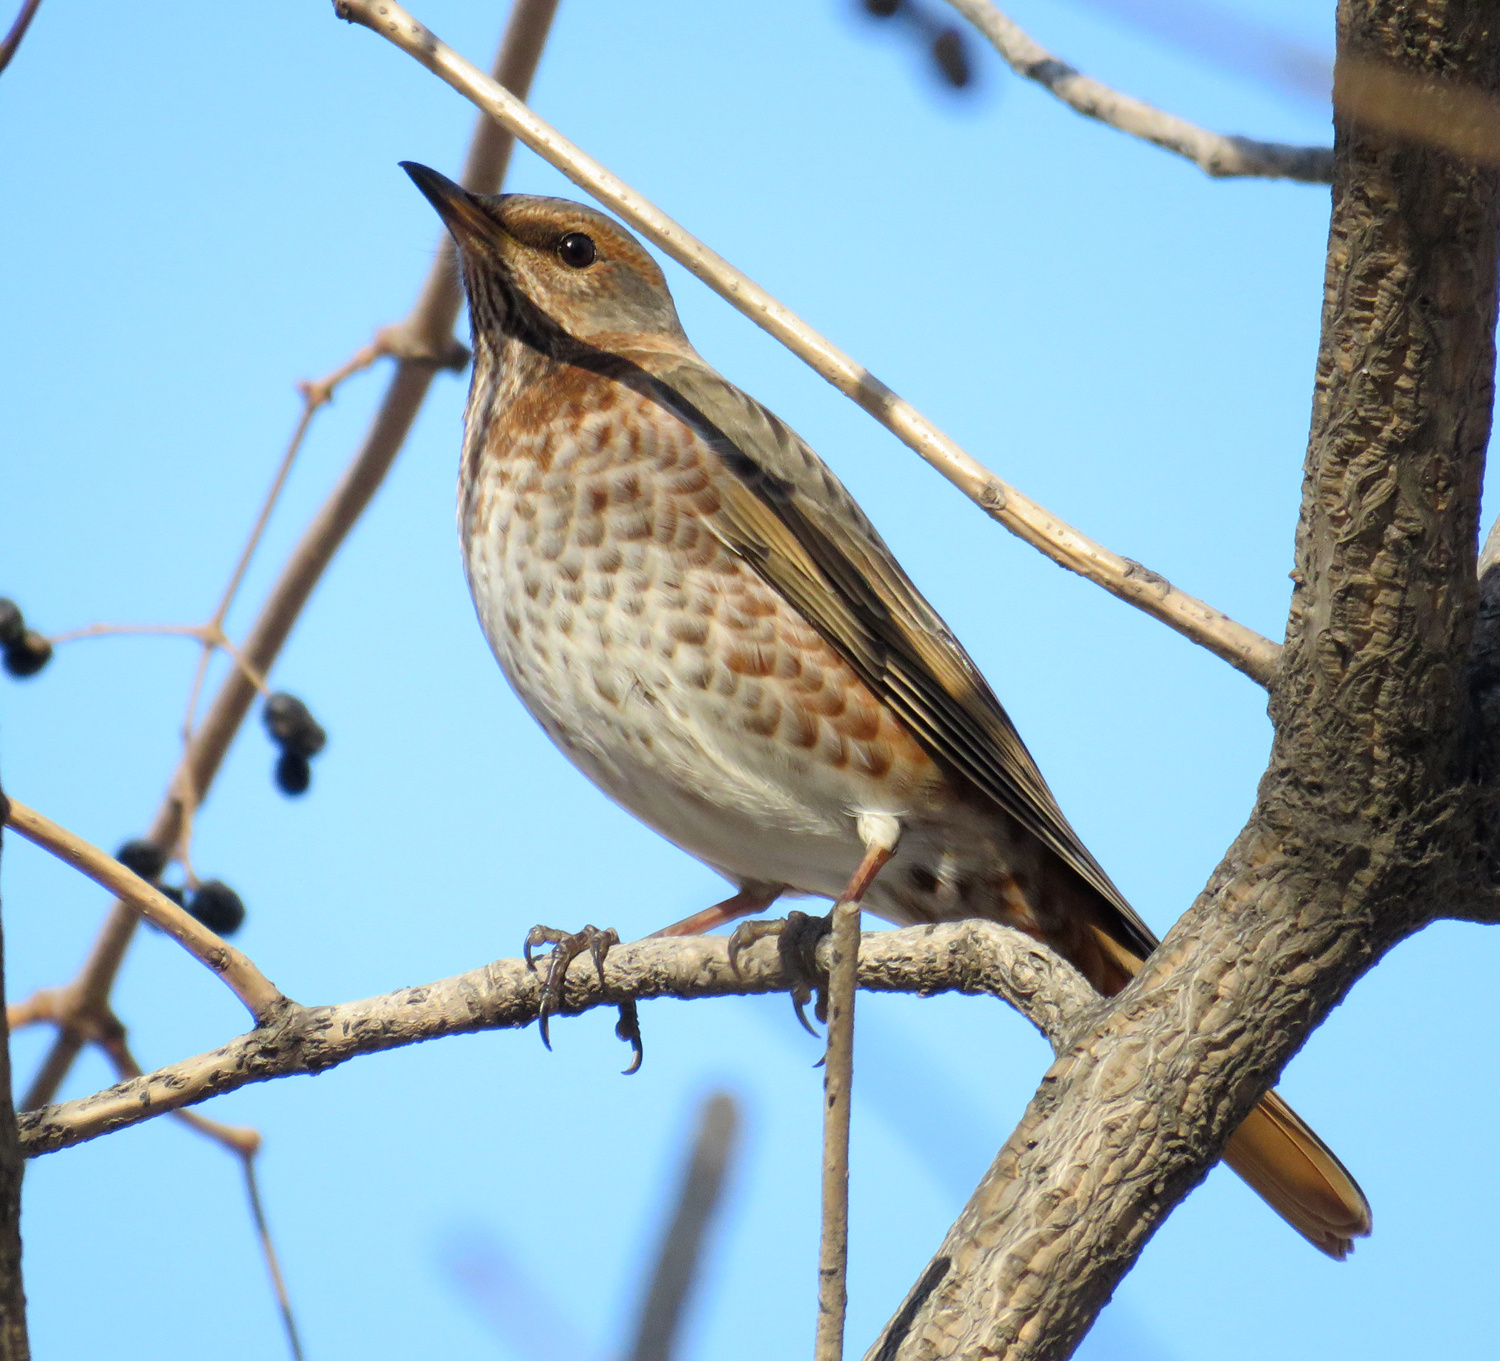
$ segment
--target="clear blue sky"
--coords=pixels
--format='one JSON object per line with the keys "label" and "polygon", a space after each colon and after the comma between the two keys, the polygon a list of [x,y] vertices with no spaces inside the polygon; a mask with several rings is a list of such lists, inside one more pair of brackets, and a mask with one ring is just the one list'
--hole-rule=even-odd
{"label": "clear blue sky", "polygon": [[[912,52],[839,0],[752,5],[564,0],[533,99],[547,117],[913,400],[991,467],[1094,536],[1275,638],[1282,632],[1317,333],[1329,195],[1315,186],[1211,182],[1187,164],[1073,116],[980,54],[980,92],[963,102],[934,88]],[[472,111],[413,63],[318,0],[264,7],[124,7],[49,0],[0,87],[0,586],[49,632],[97,621],[191,621],[208,614],[298,410],[293,381],[325,372],[409,305],[437,239],[435,218],[395,162],[457,170]],[[736,1089],[749,1110],[745,1151],[686,1355],[714,1359],[807,1355],[812,1330],[819,1096],[816,1051],[779,1002],[647,1005],[645,1070],[627,1081],[608,1015],[558,1022],[550,1056],[531,1031],[452,1040],[238,1093],[208,1109],[265,1131],[264,1190],[312,1357],[516,1356],[455,1288],[446,1265],[465,1243],[500,1242],[555,1299],[581,1354],[603,1358],[622,1332],[694,1099],[715,1083]],[[292,996],[310,1003],[359,997],[515,954],[531,923],[608,923],[637,936],[722,896],[715,877],[606,802],[552,750],[506,689],[472,620],[452,528],[462,381],[443,376],[390,482],[315,596],[274,677],[307,700],[332,736],[304,801],[277,794],[264,733],[245,730],[201,819],[196,863],[240,889],[251,912],[241,943]],[[1360,1177],[1375,1207],[1376,1235],[1342,1266],[1314,1254],[1229,1174],[1216,1171],[1158,1234],[1082,1354],[1096,1361],[1492,1355],[1493,1223],[1500,1212],[1492,993],[1500,936],[1444,925],[1403,946],[1354,992],[1288,1069],[1283,1089]],[[711,362],[795,424],[844,478],[994,682],[1084,838],[1158,931],[1189,904],[1249,810],[1269,739],[1262,692],[1225,665],[1026,549],[722,301],[669,266],[688,332]],[[38,1356],[275,1358],[282,1344],[231,1162],[173,1122],[162,1121],[39,1161],[26,1179],[27,1275]],[[1020,1018],[984,1000],[880,998],[865,1006],[855,1138],[850,1355],[859,1355],[927,1258],[1033,1090],[1047,1053]],[[193,650],[177,640],[109,640],[69,645],[36,681],[0,681],[0,767],[10,790],[108,849],[143,829],[170,773]],[[1022,0],[1016,17],[1078,66],[1213,127],[1263,137],[1326,141],[1326,119],[1083,5]],[[5,932],[12,996],[72,975],[106,905],[100,891],[13,839],[4,854]],[[132,953],[117,1000],[147,1067],[222,1043],[242,1022],[228,994],[161,937]],[[353,381],[318,424],[231,623],[241,628],[364,427],[384,374]],[[428,0],[418,13],[456,48],[487,64],[504,7]],[[1242,1],[1238,11],[1328,52],[1332,6]],[[523,152],[510,186],[566,194],[561,177]],[[67,1087],[78,1096],[108,1080],[90,1057]],[[23,1076],[45,1037],[16,1039]]]}

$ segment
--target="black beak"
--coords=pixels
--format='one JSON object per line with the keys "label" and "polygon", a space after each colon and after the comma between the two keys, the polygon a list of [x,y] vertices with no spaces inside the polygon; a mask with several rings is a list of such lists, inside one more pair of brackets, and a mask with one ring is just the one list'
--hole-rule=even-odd
{"label": "black beak", "polygon": [[402,161],[401,166],[436,210],[461,248],[474,241],[491,240],[500,229],[479,198],[442,174],[416,162]]}

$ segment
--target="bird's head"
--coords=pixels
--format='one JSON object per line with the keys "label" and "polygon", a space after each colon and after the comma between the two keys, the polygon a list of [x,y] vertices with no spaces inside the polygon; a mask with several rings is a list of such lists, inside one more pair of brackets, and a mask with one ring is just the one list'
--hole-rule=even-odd
{"label": "bird's head", "polygon": [[600,212],[569,200],[513,194],[483,196],[474,194],[420,163],[402,162],[402,166],[439,213],[457,245],[475,333],[498,332],[535,338],[553,328],[587,345],[613,350],[619,337],[683,340],[683,332],[661,269],[631,234]]}

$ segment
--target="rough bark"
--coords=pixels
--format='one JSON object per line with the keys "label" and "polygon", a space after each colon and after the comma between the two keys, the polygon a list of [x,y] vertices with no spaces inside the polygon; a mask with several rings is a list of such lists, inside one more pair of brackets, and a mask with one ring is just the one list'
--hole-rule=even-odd
{"label": "rough bark", "polygon": [[[1399,939],[1474,894],[1495,814],[1472,742],[1469,648],[1475,620],[1478,489],[1492,401],[1496,255],[1500,237],[1496,174],[1336,117],[1335,176],[1319,361],[1286,648],[1272,691],[1273,751],[1252,817],[1203,893],[1135,982],[1049,1070],[1026,1115],[870,1356],[875,1361],[956,1356],[1028,1360],[1068,1356],[1159,1223],[1212,1165],[1230,1132],[1345,991]],[[1339,7],[1340,61],[1386,61],[1415,76],[1495,89],[1499,27],[1486,0],[1348,0]]]}
{"label": "rough bark", "polygon": [[[24,1163],[13,1102],[9,1034],[5,1011],[3,934],[0,934],[0,1361],[30,1361],[22,1264],[22,1244],[20,1228],[21,1191]],[[8,801],[0,788],[0,824],[4,819]]]}

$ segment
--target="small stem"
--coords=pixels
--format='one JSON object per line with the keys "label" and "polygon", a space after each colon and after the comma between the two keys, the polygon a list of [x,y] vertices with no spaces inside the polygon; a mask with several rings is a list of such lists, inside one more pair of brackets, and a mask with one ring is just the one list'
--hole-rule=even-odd
{"label": "small stem", "polygon": [[688,1152],[674,1211],[662,1240],[627,1361],[669,1361],[676,1351],[684,1314],[696,1284],[701,1280],[709,1225],[719,1205],[740,1119],[736,1102],[727,1092],[717,1092],[704,1102],[696,1135]]}
{"label": "small stem", "polygon": [[1215,133],[1113,89],[1085,75],[1046,51],[989,0],[948,0],[980,32],[1015,73],[1038,84],[1076,112],[1191,161],[1211,176],[1277,178],[1324,185],[1332,181],[1333,149],[1272,143]]}
{"label": "small stem", "polygon": [[55,645],[88,638],[138,635],[155,636],[177,636],[197,639],[206,644],[205,627],[201,625],[107,624],[99,623],[49,636],[47,641]]}
{"label": "small stem", "polygon": [[304,1361],[304,1354],[295,1318],[259,1192],[254,1153],[241,1156],[249,1206],[285,1329],[289,1348],[293,1361]]}
{"label": "small stem", "polygon": [[40,0],[26,0],[5,37],[0,43],[0,71],[4,70],[12,59],[27,31],[39,7]]}
{"label": "small stem", "polygon": [[858,902],[839,901],[833,909],[833,927],[830,947],[828,1036],[824,1072],[824,1123],[821,1230],[815,1361],[840,1361],[843,1351],[847,1286],[850,1105],[853,1073],[854,1014],[858,968],[861,908]]}

